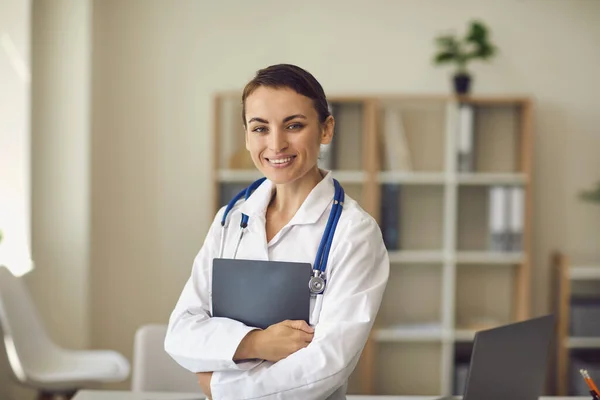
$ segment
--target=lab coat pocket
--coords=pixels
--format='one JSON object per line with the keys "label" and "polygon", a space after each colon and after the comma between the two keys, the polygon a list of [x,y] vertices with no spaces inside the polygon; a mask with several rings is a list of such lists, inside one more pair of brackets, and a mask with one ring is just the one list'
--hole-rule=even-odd
{"label": "lab coat pocket", "polygon": [[320,313],[321,311],[323,298],[323,294],[321,294],[317,295],[311,296],[311,305],[312,311],[309,318],[309,324],[314,327],[318,324],[319,320]]}

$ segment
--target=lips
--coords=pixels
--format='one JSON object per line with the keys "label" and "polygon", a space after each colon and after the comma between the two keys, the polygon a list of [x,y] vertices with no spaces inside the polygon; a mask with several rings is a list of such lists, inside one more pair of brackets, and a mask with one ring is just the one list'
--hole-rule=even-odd
{"label": "lips", "polygon": [[281,168],[285,167],[289,165],[295,160],[296,156],[292,156],[282,156],[271,158],[265,158],[269,163],[272,166],[277,168]]}

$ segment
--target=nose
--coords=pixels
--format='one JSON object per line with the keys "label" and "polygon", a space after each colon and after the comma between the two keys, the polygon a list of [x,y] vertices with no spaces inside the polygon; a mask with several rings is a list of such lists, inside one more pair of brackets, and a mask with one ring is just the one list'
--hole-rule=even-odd
{"label": "nose", "polygon": [[286,132],[283,129],[277,128],[272,130],[269,136],[269,141],[268,145],[270,150],[274,152],[280,152],[284,150],[288,147]]}

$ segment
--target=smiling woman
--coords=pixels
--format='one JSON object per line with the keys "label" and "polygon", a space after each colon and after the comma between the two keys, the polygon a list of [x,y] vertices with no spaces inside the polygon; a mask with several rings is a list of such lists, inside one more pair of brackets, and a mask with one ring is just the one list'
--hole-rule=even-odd
{"label": "smiling woman", "polygon": [[[277,183],[293,183],[299,178],[321,180],[317,165],[321,145],[329,144],[333,138],[334,120],[329,112],[325,95],[321,85],[305,71],[293,65],[280,65],[262,70],[244,89],[242,97],[243,109],[243,123],[246,130],[246,146],[257,168],[269,179]],[[295,184],[302,185],[302,181]]]}
{"label": "smiling woman", "polygon": [[[264,176],[218,212],[203,245],[194,262],[191,275],[171,316],[164,348],[181,366],[197,374],[201,388],[210,397],[216,399],[280,399],[345,399],[347,380],[357,364],[380,306],[389,275],[389,261],[378,224],[343,189],[330,173],[318,167],[320,146],[331,143],[335,122],[328,110],[326,97],[321,86],[312,75],[297,66],[283,64],[261,69],[243,91],[243,119],[246,147],[256,167]],[[213,259],[237,258],[237,264],[246,269],[258,263],[269,268],[282,268],[280,261],[295,264],[312,265],[313,273],[299,291],[301,308],[306,310],[307,319],[277,321],[263,330],[236,320],[212,315]],[[275,296],[268,277],[247,293],[258,293],[247,297],[259,297],[265,292]],[[269,304],[279,304],[285,301],[270,297]],[[290,291],[281,291],[286,300],[293,297]],[[227,228],[232,223],[240,225],[241,231]],[[253,313],[269,313],[264,308],[257,308]],[[243,298],[244,303],[255,304],[254,299]]]}

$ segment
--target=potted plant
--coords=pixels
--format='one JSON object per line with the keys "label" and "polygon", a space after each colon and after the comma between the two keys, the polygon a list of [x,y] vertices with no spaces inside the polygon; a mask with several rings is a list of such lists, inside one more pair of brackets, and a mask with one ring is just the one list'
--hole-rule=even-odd
{"label": "potted plant", "polygon": [[591,190],[587,191],[583,191],[579,194],[582,200],[594,203],[599,203],[600,205],[600,182],[598,182],[595,188]]}
{"label": "potted plant", "polygon": [[464,95],[470,92],[472,76],[467,69],[467,64],[475,59],[487,60],[491,59],[496,53],[498,49],[489,41],[489,31],[483,23],[478,21],[472,21],[469,30],[463,39],[457,38],[456,35],[449,35],[439,36],[436,40],[439,51],[435,56],[434,61],[436,65],[451,63],[455,63],[457,68],[453,76],[454,88],[455,92],[460,95]]}

